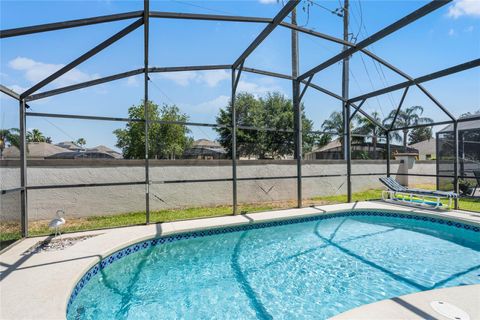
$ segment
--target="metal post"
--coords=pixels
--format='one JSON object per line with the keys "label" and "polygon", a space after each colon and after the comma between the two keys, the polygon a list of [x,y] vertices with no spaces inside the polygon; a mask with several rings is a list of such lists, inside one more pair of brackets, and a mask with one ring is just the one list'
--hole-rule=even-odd
{"label": "metal post", "polygon": [[[342,79],[342,98],[344,99],[343,106],[343,115],[344,135],[343,139],[344,143],[344,158],[347,162],[347,202],[351,202],[351,156],[350,127],[350,106],[348,102],[349,92],[349,57],[348,55],[343,58]],[[344,41],[348,41],[349,33],[348,34],[349,16],[349,0],[344,0],[343,17],[343,35]],[[346,45],[343,46],[343,52],[350,48]]]}
{"label": "metal post", "polygon": [[[298,77],[299,63],[298,32],[292,28],[291,35],[291,45],[292,67],[292,96],[294,116],[295,142],[295,156],[297,167],[297,204],[298,208],[302,208],[302,155],[303,151],[302,140],[302,117],[301,102],[300,87],[300,82],[295,80]],[[292,25],[297,25],[296,12],[296,8],[291,11],[291,21]],[[306,84],[303,92],[303,94],[308,87]]]}
{"label": "metal post", "polygon": [[237,137],[236,132],[237,134],[237,130],[236,111],[235,106],[236,84],[236,76],[235,72],[236,72],[235,68],[232,68],[232,73],[231,77],[232,77],[231,99],[232,125],[231,143],[232,149],[231,147],[232,165],[232,187],[233,195],[232,193],[233,207],[233,214],[236,215],[237,213],[237,163],[237,152],[236,147]]}
{"label": "metal post", "polygon": [[298,208],[302,208],[302,167],[303,149],[302,142],[303,144],[302,129],[302,113],[300,99],[299,101],[300,82],[296,80],[292,80],[293,88],[293,103],[295,123],[294,125],[295,129],[295,153],[297,168],[297,204]]}
{"label": "metal post", "polygon": [[28,148],[27,150],[26,129],[26,117],[25,110],[26,104],[24,99],[21,99],[19,103],[19,111],[20,121],[19,125],[20,133],[20,184],[22,189],[21,192],[21,221],[22,237],[28,237],[28,213],[27,190],[27,156]]}
{"label": "metal post", "polygon": [[350,107],[347,103],[347,105],[344,111],[346,122],[347,124],[346,129],[346,133],[344,142],[345,148],[345,155],[347,163],[347,202],[352,202],[352,194],[351,171],[351,145],[350,114]]}
{"label": "metal post", "polygon": [[[455,119],[453,126],[454,140],[454,183],[453,181],[454,187],[454,192],[458,194],[459,193],[458,180],[458,123]],[[454,208],[458,210],[458,200],[456,197],[454,200]]]}
{"label": "metal post", "polygon": [[391,173],[389,172],[391,171],[390,164],[391,144],[390,146],[390,131],[387,131],[386,134],[386,150],[387,156],[386,154],[387,166],[387,177],[390,177]]}
{"label": "metal post", "polygon": [[439,163],[440,159],[440,146],[439,139],[440,135],[439,132],[437,132],[435,138],[436,139],[435,141],[436,147],[435,145],[436,155],[436,190],[441,190],[439,189],[440,183],[440,179],[439,175],[440,165]]}
{"label": "metal post", "polygon": [[148,77],[149,39],[149,0],[144,0],[144,14],[143,18],[144,28],[144,107],[145,129],[145,183],[146,183],[145,187],[146,215],[146,223],[149,224],[150,222],[150,189],[149,166],[149,123],[148,100],[148,83],[149,77]]}

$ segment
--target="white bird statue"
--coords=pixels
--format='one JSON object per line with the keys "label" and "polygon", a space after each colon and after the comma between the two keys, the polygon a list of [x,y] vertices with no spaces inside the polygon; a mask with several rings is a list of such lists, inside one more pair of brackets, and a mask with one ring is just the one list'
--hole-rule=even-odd
{"label": "white bird statue", "polygon": [[62,210],[57,210],[55,218],[50,221],[49,226],[50,228],[55,229],[55,238],[57,235],[61,235],[61,233],[59,230],[60,227],[66,223],[66,221],[62,216],[66,215],[64,214],[66,213]]}

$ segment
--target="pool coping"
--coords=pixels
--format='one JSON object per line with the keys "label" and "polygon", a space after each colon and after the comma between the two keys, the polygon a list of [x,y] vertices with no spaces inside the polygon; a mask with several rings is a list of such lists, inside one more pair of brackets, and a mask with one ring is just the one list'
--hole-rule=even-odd
{"label": "pool coping", "polygon": [[[31,246],[48,237],[39,237],[26,239],[0,255],[0,270],[2,277],[0,284],[0,319],[28,319],[32,318],[57,319],[64,319],[70,295],[76,284],[90,268],[106,257],[117,251],[130,245],[150,239],[177,234],[219,228],[231,227],[293,219],[334,213],[340,211],[360,209],[364,210],[380,209],[398,211],[429,217],[441,218],[471,225],[480,226],[480,214],[460,211],[435,211],[375,201],[352,203],[273,211],[234,216],[230,216],[171,222],[165,223],[85,232],[65,235],[69,237],[88,234],[97,236],[83,241],[61,251],[43,252],[39,254],[21,255]],[[28,309],[23,306],[19,301],[28,301]]]}

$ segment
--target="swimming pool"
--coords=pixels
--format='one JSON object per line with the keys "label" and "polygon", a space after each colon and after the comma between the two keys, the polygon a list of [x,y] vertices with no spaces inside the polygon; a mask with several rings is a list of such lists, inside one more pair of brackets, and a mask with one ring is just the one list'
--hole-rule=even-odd
{"label": "swimming pool", "polygon": [[311,318],[324,319],[363,304],[410,293],[444,287],[480,283],[480,231],[478,227],[437,218],[431,218],[395,212],[369,210],[338,213],[298,219],[182,234],[142,242],[116,252],[90,269],[77,284],[68,303],[67,319],[106,319],[119,318],[140,319],[156,317],[164,319],[295,319]]}

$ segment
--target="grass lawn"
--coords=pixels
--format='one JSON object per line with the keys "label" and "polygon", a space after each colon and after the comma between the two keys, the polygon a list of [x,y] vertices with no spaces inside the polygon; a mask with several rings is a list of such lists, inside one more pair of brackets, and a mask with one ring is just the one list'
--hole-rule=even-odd
{"label": "grass lawn", "polygon": [[[132,225],[145,223],[145,212],[133,212],[115,215],[101,216],[96,216],[81,218],[67,218],[67,223],[61,232],[70,232],[115,227]],[[151,212],[150,220],[153,222],[162,222],[228,215],[232,212],[232,206],[219,206],[215,207],[205,207],[163,210]],[[296,202],[292,201],[284,201],[282,202],[277,202],[243,205],[239,205],[239,212],[245,213],[295,207]],[[19,223],[0,223],[0,242],[10,242],[20,238],[20,234],[18,231],[20,227]],[[326,204],[342,203],[347,201],[346,195],[328,196],[316,197],[304,201],[305,205],[315,204],[319,205]],[[48,227],[48,220],[42,220],[40,221],[31,221],[29,227],[29,232],[30,236],[47,235],[53,233]],[[352,193],[352,201],[361,201],[371,199],[381,199],[381,190],[368,190],[362,192]],[[460,209],[480,212],[480,199],[466,198],[462,198],[459,202]],[[428,186],[416,186],[420,188],[428,188]]]}

